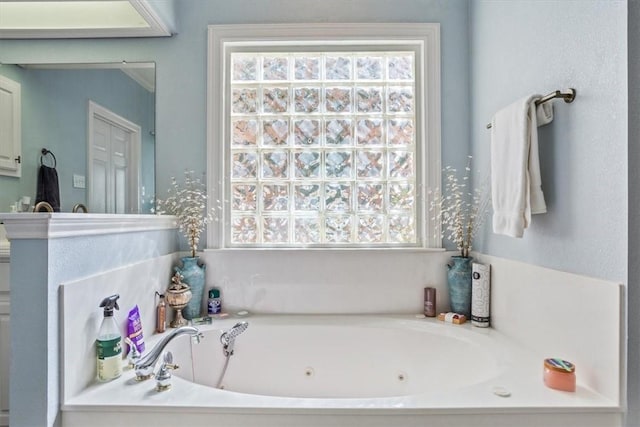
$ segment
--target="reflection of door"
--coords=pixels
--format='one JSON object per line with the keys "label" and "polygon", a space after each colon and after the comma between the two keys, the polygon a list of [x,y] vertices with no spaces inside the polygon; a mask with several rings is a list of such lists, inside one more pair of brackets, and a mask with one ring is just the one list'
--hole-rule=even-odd
{"label": "reflection of door", "polygon": [[89,105],[88,166],[88,207],[90,212],[99,213],[139,213],[139,199],[138,194],[139,180],[140,130],[139,126],[90,101]]}

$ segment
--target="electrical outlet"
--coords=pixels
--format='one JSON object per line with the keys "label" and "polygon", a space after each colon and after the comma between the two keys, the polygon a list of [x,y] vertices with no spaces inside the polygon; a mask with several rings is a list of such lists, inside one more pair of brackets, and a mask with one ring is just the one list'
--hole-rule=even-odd
{"label": "electrical outlet", "polygon": [[83,189],[86,188],[85,181],[85,176],[76,174],[73,174],[73,187],[75,188],[79,188]]}

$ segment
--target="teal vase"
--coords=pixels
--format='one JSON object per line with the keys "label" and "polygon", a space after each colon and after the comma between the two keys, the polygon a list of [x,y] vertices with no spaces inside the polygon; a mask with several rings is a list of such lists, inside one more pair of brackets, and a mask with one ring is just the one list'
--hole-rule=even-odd
{"label": "teal vase", "polygon": [[206,265],[198,265],[199,257],[181,257],[182,267],[175,267],[175,271],[179,273],[183,277],[182,281],[190,286],[192,297],[185,308],[182,311],[184,318],[189,319],[200,317],[201,314],[202,300],[204,292],[205,276]]}
{"label": "teal vase", "polygon": [[472,257],[452,256],[451,263],[447,265],[448,269],[447,278],[451,310],[456,313],[463,314],[469,319],[471,314],[472,273]]}

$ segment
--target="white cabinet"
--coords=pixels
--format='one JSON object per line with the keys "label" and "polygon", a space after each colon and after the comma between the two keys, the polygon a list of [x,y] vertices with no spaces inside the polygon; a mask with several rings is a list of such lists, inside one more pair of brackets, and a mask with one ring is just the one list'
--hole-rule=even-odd
{"label": "white cabinet", "polygon": [[0,75],[0,175],[19,177],[21,176],[21,87],[19,83]]}

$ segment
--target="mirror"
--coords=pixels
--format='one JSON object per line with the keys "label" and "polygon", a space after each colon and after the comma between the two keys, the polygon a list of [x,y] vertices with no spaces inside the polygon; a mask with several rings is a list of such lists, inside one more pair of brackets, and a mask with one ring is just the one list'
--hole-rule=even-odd
{"label": "mirror", "polygon": [[[60,212],[72,212],[74,206],[81,204],[87,207],[90,213],[151,213],[155,188],[155,63],[102,63],[94,64],[0,64],[0,76],[21,84],[21,124],[20,177],[0,175],[0,212],[30,211],[36,200],[40,165],[54,167],[52,155],[43,155],[43,148],[54,154],[60,199]],[[0,125],[7,119],[0,116]],[[0,103],[4,99],[0,88]]]}

